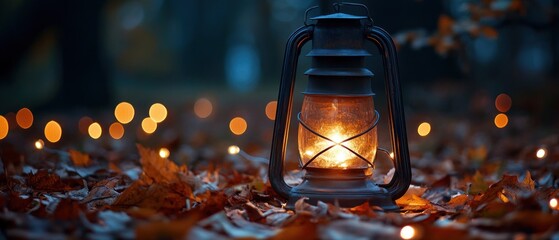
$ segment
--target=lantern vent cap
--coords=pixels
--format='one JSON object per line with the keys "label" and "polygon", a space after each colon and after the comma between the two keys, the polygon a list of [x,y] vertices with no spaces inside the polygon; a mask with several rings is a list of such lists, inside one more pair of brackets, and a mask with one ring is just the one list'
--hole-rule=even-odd
{"label": "lantern vent cap", "polygon": [[359,16],[350,14],[342,13],[332,13],[334,14],[323,15],[310,18],[312,20],[319,20],[338,19],[336,20],[342,19],[357,20],[364,19],[368,19],[368,17],[364,16]]}

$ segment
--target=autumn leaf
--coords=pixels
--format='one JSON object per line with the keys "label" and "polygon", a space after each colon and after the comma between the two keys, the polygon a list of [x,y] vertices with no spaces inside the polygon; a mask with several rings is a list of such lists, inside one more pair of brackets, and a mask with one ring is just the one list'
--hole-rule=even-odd
{"label": "autumn leaf", "polygon": [[471,185],[469,189],[469,194],[478,194],[483,192],[487,190],[489,186],[487,182],[485,181],[484,177],[481,173],[480,171],[476,171],[475,175],[473,176]]}
{"label": "autumn leaf", "polygon": [[68,152],[70,156],[70,158],[75,166],[84,167],[89,166],[91,163],[90,157],[88,154],[80,152],[76,150],[72,149],[71,148]]}

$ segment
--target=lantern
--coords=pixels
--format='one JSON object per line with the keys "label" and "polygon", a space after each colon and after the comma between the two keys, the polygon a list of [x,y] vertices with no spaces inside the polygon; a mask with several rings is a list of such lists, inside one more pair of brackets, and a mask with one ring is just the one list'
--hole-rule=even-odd
{"label": "lantern", "polygon": [[[286,45],[274,130],[269,168],[269,176],[272,187],[280,195],[288,200],[288,206],[292,207],[299,198],[306,197],[311,204],[321,201],[337,204],[343,207],[351,207],[367,202],[387,210],[398,210],[394,201],[405,193],[411,181],[411,173],[401,92],[398,75],[396,48],[389,34],[381,28],[374,26],[365,5],[348,3],[335,3],[336,12],[311,18],[316,23],[307,25],[307,16],[312,7],[305,14],[305,25],[294,32],[290,37]],[[370,179],[378,147],[376,127],[380,116],[374,106],[372,84],[373,73],[365,67],[365,57],[371,56],[364,47],[366,41],[371,41],[379,50],[383,58],[391,140],[395,172],[391,181],[387,184],[377,185]],[[306,55],[312,58],[311,68],[304,73],[309,77],[304,96],[301,112],[297,114],[298,124],[298,146],[300,167],[306,171],[302,184],[290,187],[284,180],[284,162],[292,109],[294,87],[298,57],[303,45],[312,39],[312,50]],[[339,12],[341,5],[359,6],[367,11],[367,16],[358,16]]]}

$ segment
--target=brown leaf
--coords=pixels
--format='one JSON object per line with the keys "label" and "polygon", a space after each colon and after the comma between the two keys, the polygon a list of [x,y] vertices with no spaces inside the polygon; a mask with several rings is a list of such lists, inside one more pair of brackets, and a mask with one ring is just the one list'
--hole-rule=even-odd
{"label": "brown leaf", "polygon": [[155,182],[170,183],[181,181],[180,180],[178,173],[187,173],[186,166],[179,167],[173,162],[165,158],[161,158],[157,152],[146,148],[138,144],[137,146],[140,156],[140,162],[142,165],[143,173],[148,177]]}
{"label": "brown leaf", "polygon": [[80,152],[76,150],[71,149],[67,151],[69,152],[70,158],[75,166],[84,167],[89,166],[91,163],[90,157],[88,154]]}
{"label": "brown leaf", "polygon": [[69,199],[61,199],[57,205],[52,215],[53,218],[57,220],[74,220],[79,219],[79,216],[82,211],[83,213],[83,205],[79,204],[79,202],[75,200]]}

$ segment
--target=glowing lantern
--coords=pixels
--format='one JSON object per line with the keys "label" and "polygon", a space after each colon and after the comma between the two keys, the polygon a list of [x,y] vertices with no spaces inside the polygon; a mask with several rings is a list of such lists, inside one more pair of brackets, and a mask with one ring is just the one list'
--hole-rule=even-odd
{"label": "glowing lantern", "polygon": [[[351,15],[339,12],[341,6],[359,6],[368,11],[366,6],[359,4],[337,3],[333,5],[337,12],[312,18],[317,23],[304,25],[293,33],[287,43],[277,105],[269,171],[271,185],[278,194],[288,199],[288,206],[292,207],[299,198],[306,197],[311,205],[319,201],[339,204],[343,207],[351,207],[367,202],[387,210],[398,210],[394,201],[405,193],[411,181],[411,174],[402,99],[398,75],[396,48],[389,34],[381,28],[372,26],[371,17]],[[366,40],[372,41],[380,50],[384,62],[386,91],[392,140],[393,160],[396,172],[389,184],[377,185],[370,180],[375,157],[377,152],[377,132],[376,127],[380,117],[373,104],[372,78],[373,73],[365,67],[365,57],[371,55],[363,48]],[[298,115],[298,147],[300,159],[300,167],[307,171],[301,185],[293,187],[285,183],[283,176],[286,146],[291,116],[294,87],[298,57],[303,45],[312,39],[312,50],[306,55],[312,57],[312,67],[305,73],[308,77],[308,83],[304,95],[301,111]]]}

